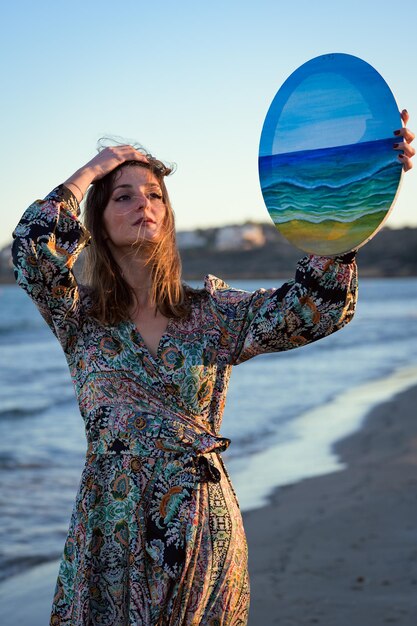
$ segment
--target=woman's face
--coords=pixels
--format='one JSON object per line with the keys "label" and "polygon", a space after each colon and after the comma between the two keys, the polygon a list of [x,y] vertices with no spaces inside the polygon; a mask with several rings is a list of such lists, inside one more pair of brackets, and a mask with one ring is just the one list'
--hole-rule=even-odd
{"label": "woman's face", "polygon": [[162,190],[156,177],[146,168],[139,166],[129,166],[121,169],[114,182],[110,199],[103,213],[103,222],[105,230],[112,244],[117,247],[129,247],[145,239],[150,241],[157,240],[161,231],[165,215],[167,210],[162,198]]}

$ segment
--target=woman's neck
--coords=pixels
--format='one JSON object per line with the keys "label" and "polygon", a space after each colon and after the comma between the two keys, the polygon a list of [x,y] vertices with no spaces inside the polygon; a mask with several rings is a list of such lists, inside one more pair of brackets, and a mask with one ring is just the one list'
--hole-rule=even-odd
{"label": "woman's neck", "polygon": [[151,303],[151,297],[152,279],[150,266],[146,264],[145,259],[136,251],[132,253],[132,250],[124,251],[118,248],[113,248],[112,251],[113,256],[121,271],[123,278],[131,288],[135,295],[136,302],[139,308],[143,309],[152,308]]}

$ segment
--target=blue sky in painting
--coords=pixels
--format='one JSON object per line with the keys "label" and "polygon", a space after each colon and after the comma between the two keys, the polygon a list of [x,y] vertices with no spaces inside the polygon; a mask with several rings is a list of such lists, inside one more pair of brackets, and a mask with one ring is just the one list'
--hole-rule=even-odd
{"label": "blue sky in painting", "polygon": [[393,130],[399,126],[398,110],[393,95],[383,79],[369,64],[349,55],[335,55],[333,60],[329,61],[326,57],[315,59],[303,65],[291,75],[277,94],[270,109],[262,140],[261,154],[276,154],[288,152],[338,146],[381,139],[391,135]]}

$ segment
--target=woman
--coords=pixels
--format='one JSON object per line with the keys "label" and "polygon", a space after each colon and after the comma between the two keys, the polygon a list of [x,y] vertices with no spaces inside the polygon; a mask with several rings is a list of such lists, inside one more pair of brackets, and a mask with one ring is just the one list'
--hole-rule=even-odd
{"label": "woman", "polygon": [[[351,321],[357,294],[355,253],[333,258],[307,256],[299,262],[294,280],[277,289],[260,289],[252,293],[234,289],[208,273],[202,290],[194,290],[181,282],[181,265],[175,243],[174,219],[164,181],[169,170],[159,161],[129,146],[106,148],[50,194],[29,207],[15,231],[13,253],[17,280],[33,299],[65,350],[85,425],[88,449],[57,579],[50,624],[54,626],[121,625],[140,626],[244,626],[248,620],[249,594],[246,541],[238,503],[220,454],[231,443],[219,433],[231,367],[262,353],[290,349],[329,335]],[[86,243],[88,287],[78,286],[71,267]],[[397,145],[406,170],[411,167],[413,134],[401,128],[402,142]],[[85,225],[79,221],[79,204],[87,190]]]}

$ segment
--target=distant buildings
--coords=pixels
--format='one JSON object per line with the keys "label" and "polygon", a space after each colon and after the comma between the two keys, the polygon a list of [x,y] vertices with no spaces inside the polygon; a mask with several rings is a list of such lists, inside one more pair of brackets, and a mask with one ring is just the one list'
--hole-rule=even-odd
{"label": "distant buildings", "polygon": [[193,230],[191,231],[180,231],[176,233],[177,246],[181,249],[185,249],[203,247],[207,245],[207,238],[203,236],[197,231]]}
{"label": "distant buildings", "polygon": [[265,245],[266,239],[262,225],[250,224],[245,224],[243,225],[233,225],[202,230],[183,231],[177,232],[177,244],[180,249],[187,249],[204,247],[223,251],[232,250],[245,250]]}
{"label": "distant buildings", "polygon": [[266,240],[263,229],[260,225],[250,224],[240,225],[228,226],[218,229],[214,244],[215,248],[222,251],[229,250],[245,250],[264,245]]}

